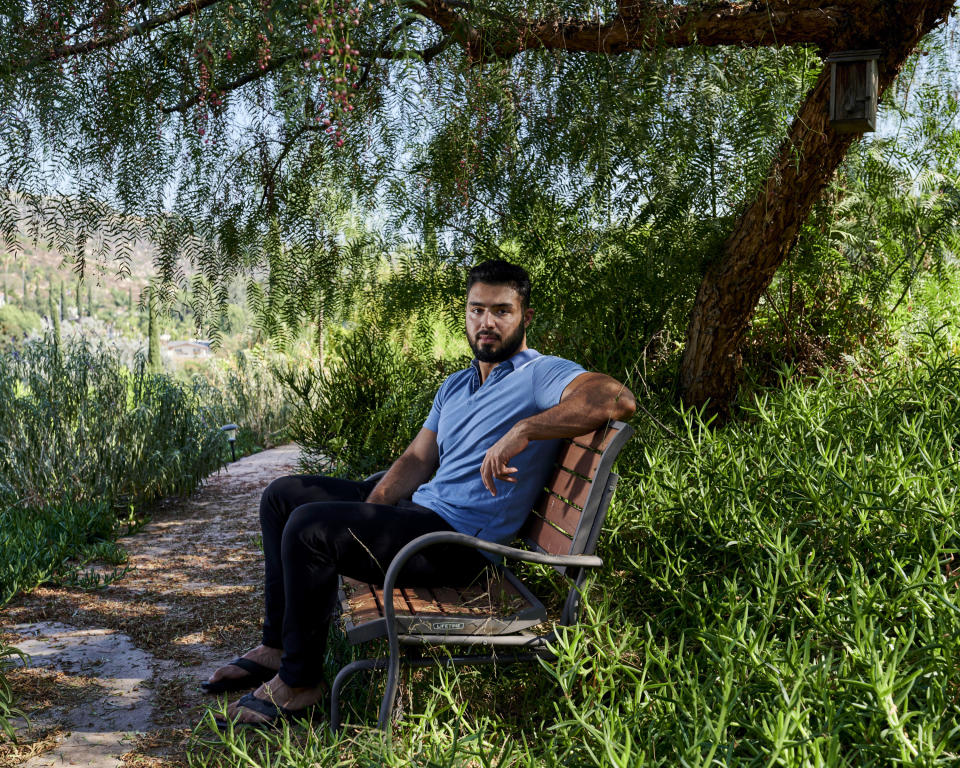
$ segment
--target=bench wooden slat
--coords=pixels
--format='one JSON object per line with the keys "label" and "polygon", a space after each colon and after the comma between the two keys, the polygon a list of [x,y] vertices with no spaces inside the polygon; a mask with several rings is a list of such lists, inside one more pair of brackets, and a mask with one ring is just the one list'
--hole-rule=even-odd
{"label": "bench wooden slat", "polygon": [[566,535],[549,523],[536,512],[532,512],[529,518],[525,533],[526,537],[544,551],[553,554],[569,555],[572,547],[572,538]]}
{"label": "bench wooden slat", "polygon": [[489,588],[497,604],[518,610],[526,603],[525,599],[516,587],[504,577],[491,580]]}
{"label": "bench wooden slat", "polygon": [[601,453],[617,434],[619,430],[609,427],[604,427],[589,434],[573,438],[571,442]]}
{"label": "bench wooden slat", "polygon": [[[402,590],[395,590],[393,596],[393,602],[395,610],[398,612],[409,613],[409,608],[403,595]],[[384,604],[384,599],[382,587],[378,586],[373,588],[374,593],[381,606]]]}
{"label": "bench wooden slat", "polygon": [[592,487],[592,481],[571,473],[561,467],[557,466],[546,488],[555,495],[565,499],[582,509],[585,505],[587,497]]}
{"label": "bench wooden slat", "polygon": [[489,614],[497,611],[500,605],[504,590],[499,580],[485,579],[482,584],[477,584],[461,589],[460,594],[461,605],[472,611],[476,611],[483,614]]}
{"label": "bench wooden slat", "polygon": [[368,584],[351,579],[345,579],[344,584],[346,593],[351,602],[351,604],[362,610],[371,607],[378,610],[379,605],[378,601]]}
{"label": "bench wooden slat", "polygon": [[409,605],[414,613],[435,613],[442,612],[442,606],[437,600],[435,596],[429,589],[421,587],[412,588],[408,587],[402,590]]}
{"label": "bench wooden slat", "polygon": [[355,624],[360,624],[377,619],[382,614],[380,605],[369,585],[352,579],[344,579],[343,580],[343,591],[350,610],[346,610],[347,606],[343,606],[344,612],[349,614],[351,621]]}
{"label": "bench wooden slat", "polygon": [[547,521],[571,536],[575,536],[582,514],[582,510],[568,504],[553,494],[547,494],[543,502],[537,512]]}
{"label": "bench wooden slat", "polygon": [[370,608],[362,610],[354,608],[351,609],[350,614],[352,622],[356,625],[362,624],[380,618],[382,614],[378,607],[375,606]]}
{"label": "bench wooden slat", "polygon": [[565,468],[580,475],[592,478],[601,460],[601,455],[587,448],[571,443],[559,455],[558,463]]}
{"label": "bench wooden slat", "polygon": [[459,601],[456,608],[451,608],[451,612],[466,612],[479,615],[487,615],[496,611],[497,601],[497,589],[492,590],[486,580],[482,583],[458,590],[459,594]]}
{"label": "bench wooden slat", "polygon": [[[445,614],[451,612],[451,607],[458,607],[462,606],[464,599],[460,591],[455,588],[435,588],[433,591],[436,597],[437,602],[443,605]],[[481,609],[469,607],[463,609],[469,612],[484,613]]]}
{"label": "bench wooden slat", "polygon": [[[394,595],[395,605],[399,614],[412,615],[483,615],[521,610],[526,601],[516,587],[507,580],[498,576],[482,583],[460,589],[411,587],[396,590]],[[383,615],[382,608],[383,593],[380,588],[344,578],[346,604],[341,607],[349,613],[354,625],[379,618]]]}

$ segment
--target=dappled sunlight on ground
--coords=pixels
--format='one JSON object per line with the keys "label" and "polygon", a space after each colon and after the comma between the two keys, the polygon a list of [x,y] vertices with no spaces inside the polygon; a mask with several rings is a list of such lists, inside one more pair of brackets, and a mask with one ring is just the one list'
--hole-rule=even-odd
{"label": "dappled sunlight on ground", "polygon": [[261,491],[275,477],[295,471],[297,447],[286,446],[244,458],[209,479],[192,498],[165,501],[142,530],[120,541],[129,555],[129,571],[108,586],[93,590],[44,586],[12,602],[0,614],[6,638],[32,656],[30,668],[15,671],[9,680],[31,723],[22,722],[17,745],[0,743],[0,767],[69,764],[92,766],[141,765],[164,766],[183,765],[183,743],[210,699],[197,686],[215,667],[259,641],[262,594],[262,558],[259,549],[258,503]]}

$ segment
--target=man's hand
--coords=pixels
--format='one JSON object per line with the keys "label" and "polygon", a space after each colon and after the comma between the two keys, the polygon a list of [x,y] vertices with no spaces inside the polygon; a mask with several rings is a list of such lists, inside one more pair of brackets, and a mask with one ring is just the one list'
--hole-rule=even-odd
{"label": "man's hand", "polygon": [[493,496],[497,494],[494,480],[498,479],[508,482],[515,483],[518,478],[511,476],[517,472],[517,468],[509,466],[510,461],[527,447],[530,440],[523,434],[519,424],[512,428],[492,446],[486,452],[480,470],[483,483]]}
{"label": "man's hand", "polygon": [[566,438],[586,434],[612,419],[629,419],[635,411],[636,405],[634,396],[624,385],[608,376],[597,373],[582,373],[565,388],[558,405],[518,422],[486,452],[480,470],[484,486],[496,497],[495,479],[517,483],[515,467],[509,466],[510,461],[528,446],[531,440]]}

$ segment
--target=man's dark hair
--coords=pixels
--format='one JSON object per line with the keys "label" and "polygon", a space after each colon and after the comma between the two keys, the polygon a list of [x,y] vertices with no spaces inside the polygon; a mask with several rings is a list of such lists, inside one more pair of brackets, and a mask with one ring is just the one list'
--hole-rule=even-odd
{"label": "man's dark hair", "polygon": [[495,259],[478,263],[469,271],[467,281],[467,293],[477,282],[494,285],[509,285],[515,289],[519,295],[523,309],[528,309],[530,301],[531,284],[529,275],[525,269],[519,266],[500,259]]}

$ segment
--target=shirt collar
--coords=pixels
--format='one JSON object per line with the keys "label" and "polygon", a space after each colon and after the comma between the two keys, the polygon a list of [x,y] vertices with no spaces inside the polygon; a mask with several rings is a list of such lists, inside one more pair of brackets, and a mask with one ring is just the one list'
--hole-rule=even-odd
{"label": "shirt collar", "polygon": [[[502,369],[505,371],[513,371],[530,362],[541,355],[537,350],[528,348],[519,352],[496,366],[491,373],[492,374]],[[471,366],[475,372],[476,376],[476,381],[479,382],[480,375],[479,362],[475,357],[471,362]]]}

